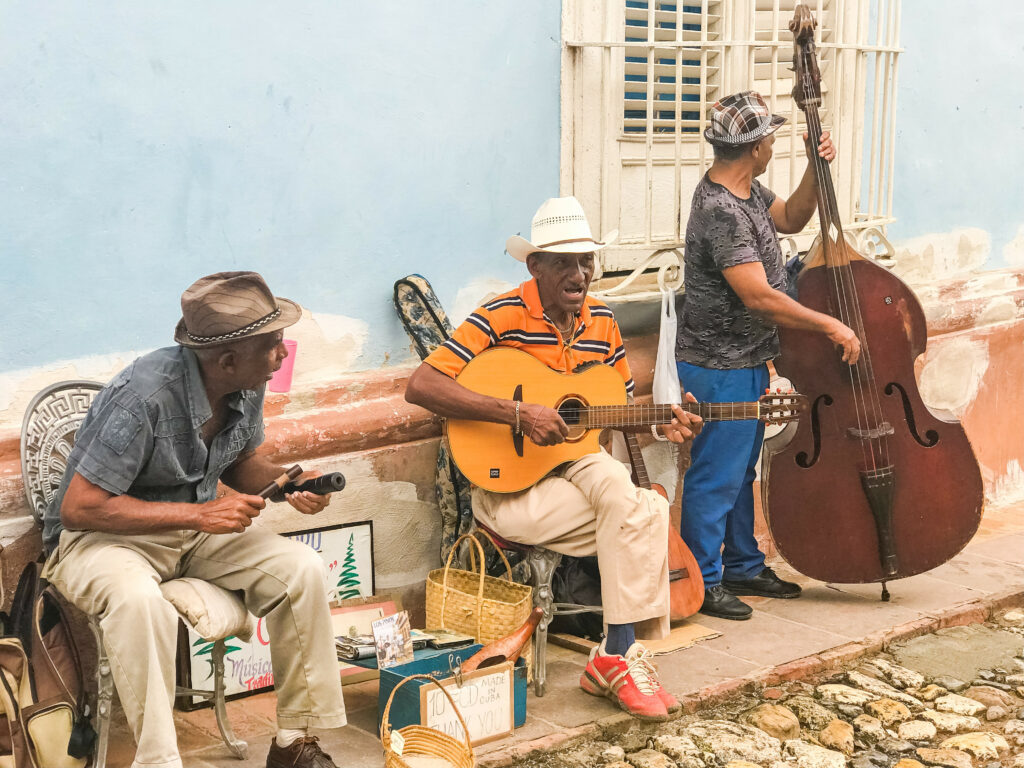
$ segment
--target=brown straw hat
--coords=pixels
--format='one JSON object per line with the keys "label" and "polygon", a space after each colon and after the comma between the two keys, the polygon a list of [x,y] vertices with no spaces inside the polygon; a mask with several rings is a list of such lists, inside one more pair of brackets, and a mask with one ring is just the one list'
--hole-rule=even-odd
{"label": "brown straw hat", "polygon": [[258,273],[247,271],[217,273],[200,278],[182,294],[181,303],[183,316],[176,326],[173,339],[180,345],[193,348],[208,347],[285,328],[297,322],[302,311],[295,302],[273,295],[262,277]]}

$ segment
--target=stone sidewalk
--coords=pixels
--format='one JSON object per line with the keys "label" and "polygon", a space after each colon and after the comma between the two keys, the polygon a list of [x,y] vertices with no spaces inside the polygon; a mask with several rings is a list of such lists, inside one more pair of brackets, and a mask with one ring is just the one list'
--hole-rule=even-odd
{"label": "stone sidewalk", "polygon": [[[924,633],[940,627],[982,621],[991,607],[1024,602],[1024,504],[987,510],[979,534],[956,558],[927,574],[890,583],[891,602],[881,603],[879,585],[828,585],[809,581],[778,563],[777,572],[804,584],[804,594],[799,600],[775,601],[763,598],[747,598],[756,610],[752,619],[745,622],[723,621],[698,614],[693,620],[722,634],[656,660],[662,681],[690,711],[750,686],[796,679],[879,649],[890,639]],[[511,737],[476,749],[482,766],[500,766],[516,756],[562,743],[569,737],[597,729],[596,722],[625,717],[611,702],[584,695],[576,684],[587,660],[582,654],[551,645],[548,654],[549,692],[539,699],[529,692],[527,722]],[[275,698],[269,693],[228,702],[229,714],[237,735],[250,743],[248,760],[240,761],[230,756],[220,741],[211,709],[177,714],[179,746],[188,768],[256,768],[263,765],[273,732]],[[381,768],[384,764],[376,729],[377,683],[373,681],[344,687],[350,723],[347,728],[319,734],[323,746],[341,768]],[[134,745],[122,717],[115,717],[108,764],[113,768],[130,765]]]}

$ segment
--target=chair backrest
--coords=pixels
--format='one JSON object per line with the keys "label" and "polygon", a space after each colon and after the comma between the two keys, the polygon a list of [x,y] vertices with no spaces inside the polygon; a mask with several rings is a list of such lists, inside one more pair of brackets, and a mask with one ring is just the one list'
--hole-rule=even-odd
{"label": "chair backrest", "polygon": [[22,476],[28,503],[35,521],[40,524],[44,512],[58,489],[67,468],[67,463],[80,425],[84,419],[95,396],[104,387],[100,383],[86,380],[62,381],[49,386],[36,395],[27,408],[22,425],[20,449]]}

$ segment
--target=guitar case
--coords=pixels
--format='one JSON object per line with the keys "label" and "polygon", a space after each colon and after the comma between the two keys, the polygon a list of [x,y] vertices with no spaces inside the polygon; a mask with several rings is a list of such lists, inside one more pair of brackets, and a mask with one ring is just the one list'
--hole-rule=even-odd
{"label": "guitar case", "polygon": [[[451,336],[454,329],[429,281],[419,274],[411,274],[396,281],[394,285],[393,302],[400,320],[421,360],[425,358]],[[473,520],[470,484],[458,469],[452,459],[447,441],[443,438],[439,444],[435,480],[435,491],[441,517],[441,533],[440,556],[444,563],[457,538],[472,529]],[[513,565],[512,578],[521,583],[528,583],[530,574],[526,565],[515,552],[508,558]],[[487,565],[490,575],[503,575],[505,570],[500,558],[494,551],[489,553]]]}
{"label": "guitar case", "polygon": [[[411,274],[394,282],[393,302],[397,313],[420,359],[424,359],[451,336],[454,329],[429,281],[417,274]],[[439,446],[435,479],[435,489],[442,522],[440,557],[445,560],[455,540],[470,529],[473,520],[469,484],[451,459],[447,441],[442,439]]]}

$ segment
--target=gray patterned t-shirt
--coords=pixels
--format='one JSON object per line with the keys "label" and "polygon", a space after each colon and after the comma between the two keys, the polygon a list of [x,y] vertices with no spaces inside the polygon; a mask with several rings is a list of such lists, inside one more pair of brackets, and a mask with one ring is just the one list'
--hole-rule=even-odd
{"label": "gray patterned t-shirt", "polygon": [[684,266],[684,293],[677,337],[676,360],[707,368],[732,369],[756,367],[775,357],[780,349],[776,327],[748,310],[722,275],[722,269],[759,260],[763,264],[769,284],[775,289],[786,290],[787,278],[776,228],[768,210],[777,196],[756,180],[752,182],[750,199],[740,199],[705,175],[695,189],[686,234]]}

